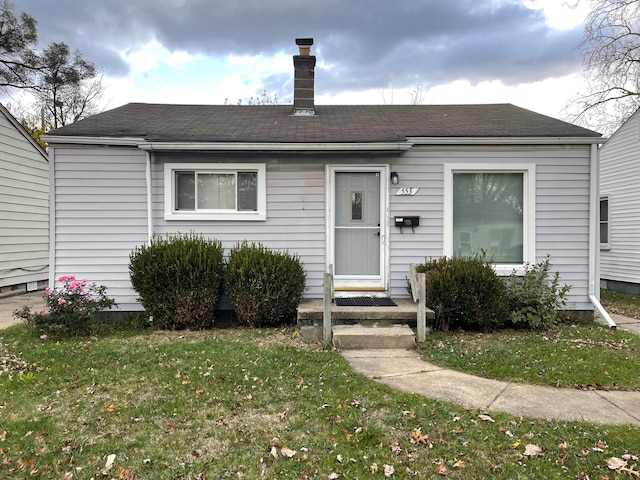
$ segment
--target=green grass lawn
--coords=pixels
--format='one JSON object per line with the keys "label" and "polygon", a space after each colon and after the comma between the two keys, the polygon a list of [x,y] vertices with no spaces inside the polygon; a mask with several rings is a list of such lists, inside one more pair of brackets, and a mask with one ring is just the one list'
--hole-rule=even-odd
{"label": "green grass lawn", "polygon": [[500,331],[492,333],[462,332],[433,332],[418,348],[424,359],[434,363],[483,377],[526,383],[571,388],[619,390],[640,390],[640,337],[630,333],[612,329],[595,323],[563,326],[549,331]]}
{"label": "green grass lawn", "polygon": [[634,318],[640,319],[640,296],[638,295],[625,294],[608,290],[601,289],[601,302],[605,309],[611,313],[615,313]]}
{"label": "green grass lawn", "polygon": [[[630,474],[607,469],[609,457],[628,458],[628,467],[637,470],[635,456],[640,455],[640,428],[553,421],[491,413],[494,423],[481,416],[483,412],[394,391],[352,371],[340,354],[301,341],[295,330],[262,330],[230,329],[205,332],[101,331],[93,337],[54,341],[33,336],[23,325],[0,331],[3,364],[0,382],[0,478],[85,479],[209,479],[232,478],[304,479],[447,478],[470,479],[579,478],[629,478]],[[539,446],[541,454],[525,455],[535,449],[527,445]],[[27,372],[22,362],[38,367]]]}
{"label": "green grass lawn", "polygon": [[[544,331],[506,330],[493,333],[462,332],[458,331],[434,332],[418,348],[424,359],[433,363],[487,378],[568,388],[620,390],[640,390],[640,336],[612,329],[596,323],[580,323],[575,325],[563,325],[555,329]],[[640,297],[602,290],[601,295],[602,304],[608,311],[640,318]]]}

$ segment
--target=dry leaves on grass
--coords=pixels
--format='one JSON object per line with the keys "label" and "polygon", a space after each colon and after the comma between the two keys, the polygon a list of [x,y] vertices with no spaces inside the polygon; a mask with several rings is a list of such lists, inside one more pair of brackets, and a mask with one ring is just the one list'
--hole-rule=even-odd
{"label": "dry leaves on grass", "polygon": [[0,377],[4,374],[10,375],[14,374],[23,375],[31,371],[36,371],[38,366],[30,364],[16,356],[8,353],[4,345],[0,344]]}

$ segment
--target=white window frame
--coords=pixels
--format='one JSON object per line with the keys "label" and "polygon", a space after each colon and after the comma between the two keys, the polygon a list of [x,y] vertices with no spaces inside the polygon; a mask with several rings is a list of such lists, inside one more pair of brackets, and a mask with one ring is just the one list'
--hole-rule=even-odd
{"label": "white window frame", "polygon": [[536,260],[535,237],[535,203],[536,199],[535,184],[535,164],[520,164],[504,163],[496,164],[487,163],[471,164],[466,163],[462,164],[444,164],[444,213],[443,252],[446,257],[452,257],[454,252],[453,223],[453,173],[523,173],[523,199],[524,203],[523,214],[523,264],[495,264],[494,269],[499,276],[508,276],[515,270],[517,274],[523,274],[525,263],[534,264]]}
{"label": "white window frame", "polygon": [[[266,221],[266,165],[262,163],[164,163],[164,220],[222,220],[245,221]],[[175,205],[176,192],[175,175],[176,171],[191,171],[203,173],[219,173],[223,174],[236,173],[240,171],[257,171],[257,211],[217,210],[200,210],[194,211],[176,210]]]}
{"label": "white window frame", "polygon": [[[599,226],[598,231],[598,237],[599,245],[601,250],[610,250],[610,236],[611,232],[610,227],[610,216],[611,212],[610,205],[610,197],[607,195],[603,195],[599,197],[598,212],[598,222]],[[607,218],[606,222],[603,222],[600,213],[603,200],[607,202]],[[600,242],[601,236],[601,231],[604,223],[606,223],[607,235],[607,242],[604,243]]]}

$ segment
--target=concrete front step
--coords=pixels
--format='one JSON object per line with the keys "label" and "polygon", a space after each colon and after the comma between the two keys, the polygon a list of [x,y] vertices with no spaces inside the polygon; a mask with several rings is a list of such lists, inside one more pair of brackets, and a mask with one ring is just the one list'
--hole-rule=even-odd
{"label": "concrete front step", "polygon": [[412,348],[415,343],[415,336],[413,330],[407,325],[379,326],[365,326],[361,324],[355,324],[353,325],[334,325],[332,330],[333,332],[333,344],[335,348],[342,350],[385,349],[403,349]]}

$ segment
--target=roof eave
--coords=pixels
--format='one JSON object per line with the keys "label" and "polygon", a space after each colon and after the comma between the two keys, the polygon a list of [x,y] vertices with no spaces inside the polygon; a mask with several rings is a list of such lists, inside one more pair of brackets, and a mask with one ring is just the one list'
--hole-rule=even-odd
{"label": "roof eave", "polygon": [[414,145],[514,145],[582,145],[601,144],[605,142],[606,138],[602,137],[554,136],[542,136],[540,137],[409,137],[408,141]]}
{"label": "roof eave", "polygon": [[298,143],[246,142],[146,142],[138,144],[138,148],[149,151],[239,151],[306,152],[348,151],[352,152],[367,151],[408,151],[412,146],[412,142],[402,141],[400,142],[302,142]]}
{"label": "roof eave", "polygon": [[128,146],[132,146],[136,147],[145,139],[137,137],[114,137],[92,136],[78,136],[56,135],[44,135],[41,138],[50,145],[57,144],[90,145]]}

